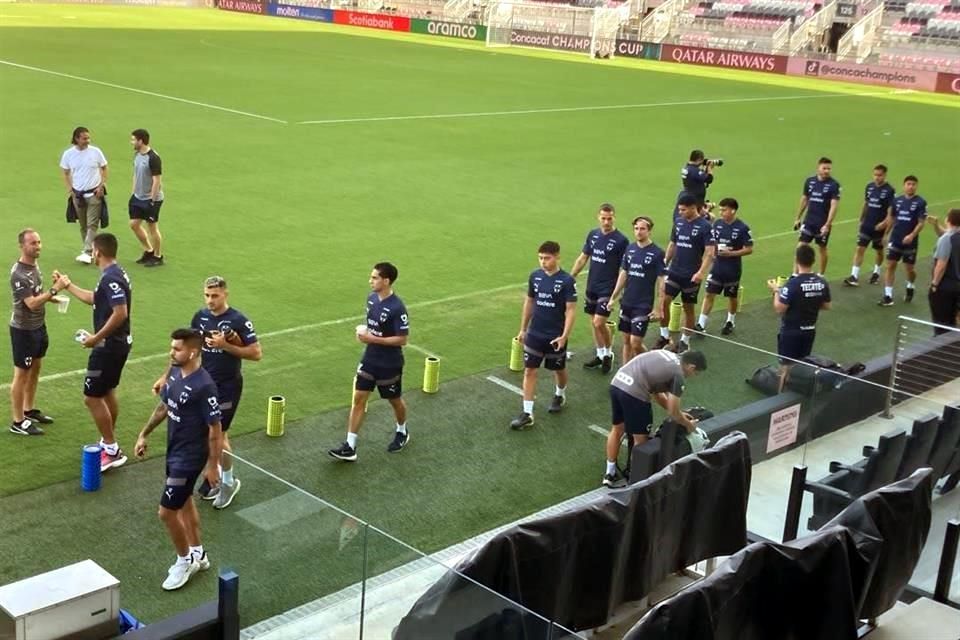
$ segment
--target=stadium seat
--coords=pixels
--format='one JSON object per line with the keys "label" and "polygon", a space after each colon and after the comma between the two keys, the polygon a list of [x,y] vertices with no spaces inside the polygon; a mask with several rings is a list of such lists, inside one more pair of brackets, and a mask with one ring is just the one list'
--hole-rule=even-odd
{"label": "stadium seat", "polygon": [[899,480],[907,477],[918,469],[926,467],[929,459],[940,424],[940,417],[934,414],[928,414],[914,421],[912,431],[908,437],[903,457],[894,479]]}
{"label": "stadium seat", "polygon": [[814,495],[814,512],[808,521],[808,530],[816,530],[842,510],[852,501],[867,492],[893,482],[903,457],[906,444],[906,433],[902,430],[896,430],[881,436],[877,447],[865,447],[863,453],[865,459],[853,465],[846,465],[839,462],[831,462],[829,466],[830,474],[819,481],[805,483],[804,489]]}
{"label": "stadium seat", "polygon": [[927,465],[933,469],[935,481],[944,476],[956,452],[960,447],[960,406],[948,406],[944,408],[942,417],[928,461]]}

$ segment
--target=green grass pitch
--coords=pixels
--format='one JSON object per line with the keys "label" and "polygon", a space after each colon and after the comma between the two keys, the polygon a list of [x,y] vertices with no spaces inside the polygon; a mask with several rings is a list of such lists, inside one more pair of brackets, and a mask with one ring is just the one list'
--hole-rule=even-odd
{"label": "green grass pitch", "polygon": [[[244,399],[233,433],[238,454],[425,551],[433,551],[597,486],[601,471],[603,438],[585,427],[608,422],[603,378],[583,373],[574,359],[569,408],[557,418],[541,409],[533,432],[512,434],[506,426],[520,398],[484,379],[489,374],[520,383],[505,367],[527,277],[540,241],[558,239],[569,268],[602,201],[616,203],[622,230],[640,212],[656,219],[655,239],[665,247],[680,167],[694,146],[726,159],[710,195],[737,197],[758,241],[745,266],[746,300],[736,339],[772,349],[777,328],[762,283],[789,269],[794,238],[789,231],[803,181],[820,155],[828,155],[844,188],[828,276],[837,284],[847,273],[863,186],[876,162],[888,163],[895,186],[910,172],[937,214],[960,203],[953,152],[960,144],[957,99],[645,62],[596,62],[561,55],[486,49],[468,44],[211,11],[11,4],[0,7],[0,233],[10,264],[16,258],[15,232],[29,224],[44,237],[43,270],[64,269],[83,287],[95,284],[96,270],[74,264],[78,232],[65,224],[58,161],[74,125],[87,125],[110,162],[113,224],[134,289],[134,349],[120,388],[120,439],[127,451],[154,404],[149,387],[162,368],[170,329],[186,323],[202,303],[202,278],[217,273],[231,282],[232,303],[253,319],[263,339],[264,361],[248,366]],[[124,605],[151,621],[211,597],[215,581],[208,575],[175,595],[161,594],[159,584],[173,552],[154,513],[163,471],[160,456],[109,474],[99,494],[81,495],[77,480],[81,445],[96,439],[79,390],[86,354],[70,339],[77,328],[90,326],[90,311],[74,300],[67,315],[48,314],[51,343],[38,404],[58,419],[43,438],[2,437],[0,472],[0,584],[90,556],[123,580]],[[241,465],[244,490],[227,513],[203,512],[206,541],[216,565],[236,567],[245,577],[246,624],[360,580],[362,555],[344,516],[300,504],[304,516],[270,529],[251,507],[287,504],[289,488]],[[412,345],[407,351],[412,446],[397,457],[385,453],[392,426],[386,403],[372,402],[356,466],[332,464],[323,451],[343,438],[349,382],[361,352],[352,330],[362,314],[370,266],[383,258],[400,266],[396,290],[410,306]],[[164,161],[167,201],[161,216],[168,266],[147,271],[132,264],[138,251],[124,214],[131,173],[129,132],[145,126]],[[889,351],[895,316],[906,308],[877,309],[877,289],[835,287],[835,308],[822,321],[817,351],[842,359],[865,359]],[[703,344],[714,370],[689,385],[689,400],[722,411],[755,398],[740,381],[769,358],[712,341]],[[287,397],[287,436],[275,441],[263,435],[267,397]],[[420,394],[423,351],[441,355],[441,392],[433,397]],[[374,571],[411,559],[411,553],[383,538],[370,553]],[[589,327],[581,316],[571,346],[576,352],[590,349]],[[500,115],[395,119],[407,116],[495,113]],[[920,252],[928,257],[934,237],[925,231]],[[10,367],[0,373],[6,409]],[[299,122],[375,118],[380,120],[315,124]],[[920,298],[908,313],[928,317]],[[154,454],[162,449],[162,431],[153,437]],[[542,377],[541,399],[550,394],[549,379]]]}

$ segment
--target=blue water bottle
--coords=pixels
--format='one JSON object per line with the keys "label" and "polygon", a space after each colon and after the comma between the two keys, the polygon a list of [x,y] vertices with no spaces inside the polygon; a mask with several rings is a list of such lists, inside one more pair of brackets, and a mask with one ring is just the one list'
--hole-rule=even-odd
{"label": "blue water bottle", "polygon": [[85,445],[82,449],[81,482],[81,487],[83,491],[91,492],[99,490],[101,483],[101,470],[100,463],[101,449],[99,445]]}

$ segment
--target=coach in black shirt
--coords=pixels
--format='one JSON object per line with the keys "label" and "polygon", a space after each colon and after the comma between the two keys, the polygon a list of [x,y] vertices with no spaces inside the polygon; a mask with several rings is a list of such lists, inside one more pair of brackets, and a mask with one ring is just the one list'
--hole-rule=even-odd
{"label": "coach in black shirt", "polygon": [[[938,239],[934,255],[933,271],[928,298],[931,310],[932,322],[945,327],[957,327],[957,316],[960,309],[960,232],[960,209],[951,209],[946,216],[946,228]],[[934,331],[935,335],[945,333],[947,329],[935,326]]]}

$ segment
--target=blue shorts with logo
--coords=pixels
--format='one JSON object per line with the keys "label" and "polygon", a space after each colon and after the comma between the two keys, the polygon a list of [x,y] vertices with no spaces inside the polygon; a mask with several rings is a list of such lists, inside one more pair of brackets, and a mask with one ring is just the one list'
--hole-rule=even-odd
{"label": "blue shorts with logo", "polygon": [[883,241],[885,232],[884,230],[877,231],[874,225],[861,225],[858,231],[857,246],[862,247],[872,246],[873,250],[882,250],[884,247]]}
{"label": "blue shorts with logo", "polygon": [[916,240],[909,245],[904,245],[895,240],[891,239],[887,246],[886,260],[895,262],[900,261],[908,265],[913,265],[916,263],[918,250],[918,241]]}
{"label": "blue shorts with logo", "polygon": [[611,312],[608,306],[612,292],[612,290],[599,292],[588,289],[585,294],[584,309],[585,313],[592,315],[599,315],[605,317],[609,317]]}
{"label": "blue shorts with logo", "polygon": [[167,464],[165,487],[159,504],[166,509],[177,511],[183,507],[192,494],[198,478],[201,474],[205,465],[186,467],[172,467]]}
{"label": "blue shorts with logo", "polygon": [[10,332],[14,366],[21,369],[30,369],[34,361],[44,358],[48,348],[49,342],[46,326],[45,325],[37,329],[21,329],[10,326]]}
{"label": "blue shorts with logo", "polygon": [[681,276],[668,271],[666,275],[665,286],[665,294],[673,298],[679,296],[682,303],[687,304],[696,304],[701,283],[696,283],[691,280],[693,274],[686,276]]}
{"label": "blue shorts with logo", "polygon": [[649,323],[649,316],[652,310],[648,307],[625,307],[621,305],[620,311],[618,328],[620,332],[634,336],[645,337]]}
{"label": "blue shorts with logo", "polygon": [[243,389],[243,378],[239,377],[232,380],[217,382],[218,394],[218,400],[221,412],[221,423],[223,432],[227,432],[236,413],[241,397]]}
{"label": "blue shorts with logo", "polygon": [[799,233],[799,242],[806,244],[813,242],[820,246],[826,247],[829,241],[830,233],[821,234],[822,225],[818,226],[811,225],[804,223],[801,227]]}
{"label": "blue shorts with logo", "polygon": [[623,424],[625,432],[632,435],[649,435],[653,424],[653,417],[652,406],[650,402],[642,400],[631,395],[619,388],[611,385],[609,391],[611,402],[611,421],[613,425]]}
{"label": "blue shorts with logo", "polygon": [[567,352],[565,347],[558,352],[550,342],[559,336],[545,336],[529,332],[525,335],[524,344],[524,368],[539,368],[542,362],[544,368],[554,371],[563,370],[566,365]]}
{"label": "blue shorts with logo", "polygon": [[794,360],[802,360],[811,354],[816,332],[814,329],[805,330],[801,329],[781,329],[778,335],[778,355],[781,356],[780,364],[789,364]]}

